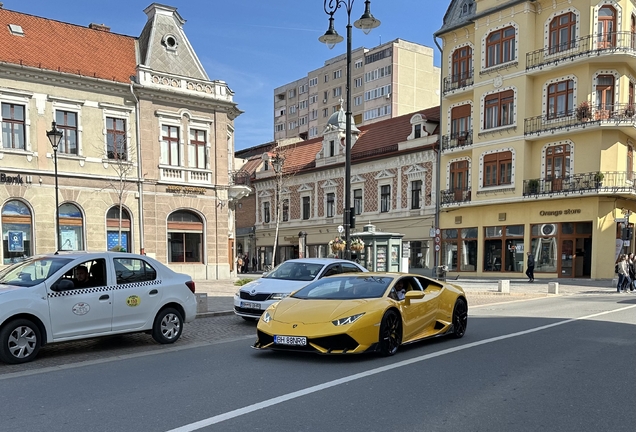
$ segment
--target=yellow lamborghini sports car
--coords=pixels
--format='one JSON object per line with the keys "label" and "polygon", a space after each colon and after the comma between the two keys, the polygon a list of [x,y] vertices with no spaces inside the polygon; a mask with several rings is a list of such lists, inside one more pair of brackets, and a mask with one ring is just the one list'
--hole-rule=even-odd
{"label": "yellow lamborghini sports car", "polygon": [[465,334],[467,324],[468,306],[464,291],[460,287],[430,279],[419,275],[399,273],[347,273],[318,280],[300,289],[279,302],[273,304],[262,314],[257,326],[257,339],[254,348],[313,352],[323,354],[350,354],[368,352],[378,352],[387,356],[395,354],[400,346],[436,336],[447,335],[460,338]]}

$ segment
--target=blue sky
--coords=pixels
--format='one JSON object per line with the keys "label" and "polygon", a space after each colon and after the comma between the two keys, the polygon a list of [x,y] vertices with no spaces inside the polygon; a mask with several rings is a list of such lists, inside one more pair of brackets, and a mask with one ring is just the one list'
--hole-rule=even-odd
{"label": "blue sky", "polygon": [[[176,7],[180,15],[187,21],[184,27],[186,33],[210,78],[224,80],[235,93],[235,101],[244,113],[235,120],[237,150],[268,142],[273,139],[273,93],[275,88],[302,77],[309,71],[321,67],[325,60],[346,52],[346,42],[341,43],[331,50],[317,40],[328,28],[328,16],[324,13],[323,0],[162,0],[158,3]],[[400,38],[435,48],[435,64],[439,67],[439,52],[433,41],[433,33],[441,27],[443,16],[451,0],[371,0],[371,10],[374,16],[381,21],[381,26],[367,35],[354,27],[352,38],[353,49],[362,46],[370,48],[391,40]],[[3,8],[85,26],[93,22],[110,26],[113,32],[133,36],[139,35],[146,21],[144,10],[153,0],[113,0],[107,1],[85,0],[5,0]],[[342,7],[334,16],[336,29],[342,36],[346,36],[346,12]],[[364,11],[364,0],[355,0],[351,15],[354,22]]]}

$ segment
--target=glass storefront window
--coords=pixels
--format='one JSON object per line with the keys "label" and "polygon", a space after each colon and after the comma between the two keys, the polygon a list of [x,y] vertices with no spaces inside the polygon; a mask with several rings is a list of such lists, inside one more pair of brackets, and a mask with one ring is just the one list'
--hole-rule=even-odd
{"label": "glass storefront window", "polygon": [[557,270],[558,259],[557,230],[558,224],[537,224],[531,226],[531,251],[535,259],[535,273],[555,273]]}
{"label": "glass storefront window", "polygon": [[31,213],[28,207],[23,202],[16,200],[12,200],[6,202],[2,209],[2,250],[3,264],[9,264],[20,261],[33,254],[32,249],[32,240]]}
{"label": "glass storefront window", "polygon": [[203,263],[203,223],[199,216],[192,212],[184,210],[179,210],[169,215],[168,220],[168,263]]}
{"label": "glass storefront window", "polygon": [[441,249],[442,253],[441,260],[441,264],[448,266],[448,271],[463,271],[468,272],[477,270],[477,238],[478,232],[477,228],[464,228],[460,229],[456,229],[442,230],[442,242]]}
{"label": "glass storefront window", "polygon": [[410,241],[410,249],[409,268],[424,269],[430,268],[430,249],[427,241]]}
{"label": "glass storefront window", "polygon": [[505,226],[485,227],[484,260],[484,272],[522,272],[524,267],[524,251],[523,249],[524,225],[512,225],[510,226]]}
{"label": "glass storefront window", "polygon": [[85,249],[83,234],[83,216],[78,206],[71,203],[64,203],[59,208],[59,216],[60,222],[59,231],[59,250],[76,251]]}

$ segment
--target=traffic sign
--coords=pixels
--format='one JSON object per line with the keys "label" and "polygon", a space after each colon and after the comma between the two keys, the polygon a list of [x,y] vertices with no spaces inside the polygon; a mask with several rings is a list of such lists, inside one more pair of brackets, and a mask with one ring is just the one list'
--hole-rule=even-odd
{"label": "traffic sign", "polygon": [[441,245],[437,244],[435,246],[435,251],[439,251],[440,250],[440,246]]}

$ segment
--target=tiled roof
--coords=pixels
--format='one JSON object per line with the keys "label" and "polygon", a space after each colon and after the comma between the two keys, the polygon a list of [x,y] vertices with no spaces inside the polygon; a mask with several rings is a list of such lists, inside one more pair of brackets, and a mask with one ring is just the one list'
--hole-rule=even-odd
{"label": "tiled roof", "polygon": [[380,150],[394,146],[397,148],[398,143],[405,141],[407,137],[411,134],[412,128],[410,121],[413,116],[418,113],[424,115],[430,122],[437,123],[436,130],[427,132],[432,135],[438,133],[440,112],[440,107],[434,107],[428,109],[415,112],[360,127],[361,133],[360,137],[354,145],[351,152],[352,160],[358,159],[366,154],[370,155]]}
{"label": "tiled roof", "polygon": [[[356,159],[375,156],[382,154],[387,155],[398,151],[398,143],[405,141],[412,131],[411,118],[416,114],[422,114],[430,122],[436,124],[435,130],[427,132],[432,135],[439,134],[439,124],[440,110],[438,106],[364,126],[360,127],[361,133],[359,138],[352,149],[351,155],[352,163],[356,163]],[[315,159],[322,146],[323,137],[311,139],[287,146],[279,147],[284,154],[285,160],[285,170],[294,173],[315,167]],[[250,163],[252,159],[261,157],[253,156],[246,164]],[[324,169],[328,169],[331,165],[326,165]]]}
{"label": "tiled roof", "polygon": [[251,174],[249,175],[253,175],[262,162],[262,155],[256,155],[251,157],[250,157],[246,163],[240,168],[240,172],[241,171]]}
{"label": "tiled roof", "polygon": [[[136,38],[132,37],[70,24],[2,9],[0,9],[0,62],[4,62],[68,73],[128,83],[131,75],[136,75],[136,51],[135,44]],[[23,36],[11,34],[9,24],[19,25],[24,32]]]}

